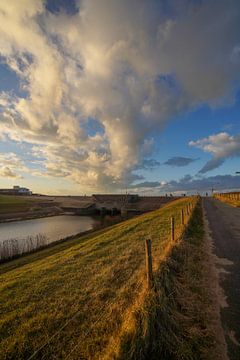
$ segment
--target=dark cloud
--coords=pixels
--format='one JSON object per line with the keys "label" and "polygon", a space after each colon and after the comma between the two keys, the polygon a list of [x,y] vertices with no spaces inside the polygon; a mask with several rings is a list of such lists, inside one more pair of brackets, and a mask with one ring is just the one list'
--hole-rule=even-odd
{"label": "dark cloud", "polygon": [[160,183],[157,181],[152,181],[154,182],[148,181],[144,181],[146,182],[139,183],[135,185],[131,185],[131,188],[155,188],[160,186]]}
{"label": "dark cloud", "polygon": [[163,164],[175,167],[183,167],[188,165],[193,162],[198,160],[198,159],[183,157],[173,157],[169,159]]}
{"label": "dark cloud", "polygon": [[160,192],[198,192],[208,191],[212,189],[220,191],[234,189],[240,189],[240,176],[226,175],[220,175],[209,177],[199,177],[197,178],[190,175],[186,175],[181,179],[177,181],[173,180],[165,183],[163,182],[143,182],[135,185],[134,189],[145,188],[153,188],[155,192],[157,190]]}
{"label": "dark cloud", "polygon": [[160,166],[160,162],[154,159],[144,159],[137,167],[136,165],[136,170],[141,170],[139,169],[148,170],[153,170],[153,169],[158,167]]}

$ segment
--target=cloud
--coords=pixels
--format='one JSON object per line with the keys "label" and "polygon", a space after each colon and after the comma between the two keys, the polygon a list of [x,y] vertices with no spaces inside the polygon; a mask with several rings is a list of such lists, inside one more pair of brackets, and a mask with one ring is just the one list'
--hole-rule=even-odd
{"label": "cloud", "polygon": [[29,172],[29,170],[25,165],[25,164],[19,156],[13,153],[0,153],[0,177],[17,178],[22,178],[22,175],[18,173],[21,172]]}
{"label": "cloud", "polygon": [[200,192],[208,192],[213,189],[217,191],[222,191],[232,189],[240,189],[240,176],[224,175],[219,175],[211,177],[206,177],[198,178],[188,175],[184,176],[184,177],[177,181],[174,180],[166,182],[145,182],[137,184],[133,187],[134,191],[148,191],[156,194],[173,192],[177,193]]}
{"label": "cloud", "polygon": [[0,177],[14,178],[18,178],[18,179],[22,178],[21,176],[14,172],[8,167],[3,167],[5,168],[0,169]]}
{"label": "cloud", "polygon": [[152,170],[160,166],[160,162],[154,159],[143,159],[141,163],[137,166],[136,165],[135,170],[143,169],[144,170]]}
{"label": "cloud", "polygon": [[202,149],[203,151],[212,155],[212,159],[209,160],[200,171],[200,173],[205,173],[212,170],[217,168],[223,164],[226,159],[234,157],[240,156],[240,135],[232,136],[225,132],[223,132],[218,134],[207,137],[196,141],[190,141],[189,145]]}
{"label": "cloud", "polygon": [[[240,79],[239,43],[240,2],[236,0],[212,0],[196,3],[183,1],[180,6],[170,2],[169,14],[165,12],[162,2],[153,0],[84,0],[77,2],[75,14],[58,11],[54,14],[47,10],[42,0],[11,0],[1,0],[0,5],[0,54],[2,59],[19,78],[20,88],[25,95],[4,93],[0,99],[0,137],[7,137],[16,142],[26,142],[35,147],[35,154],[42,157],[43,176],[62,176],[79,184],[85,191],[95,189],[116,189],[134,181],[136,168],[152,155],[154,147],[153,133],[157,134],[169,120],[181,112],[190,110],[204,103],[214,107],[234,99],[234,86]],[[96,119],[102,129],[92,134],[87,128],[92,119]]]}
{"label": "cloud", "polygon": [[165,187],[166,191],[196,191],[194,192],[201,191],[209,191],[213,189],[220,191],[231,189],[240,189],[240,176],[224,175],[219,175],[211,177],[195,178],[191,176],[187,175],[178,181],[170,181]]}
{"label": "cloud", "polygon": [[146,189],[151,188],[155,188],[160,186],[160,183],[157,181],[152,181],[154,182],[148,181],[144,181],[146,182],[139,183],[135,185],[133,185],[130,187],[134,189],[137,188],[137,189],[144,188]]}
{"label": "cloud", "polygon": [[173,157],[169,159],[163,164],[168,165],[175,167],[181,167],[186,166],[195,161],[199,159],[188,158],[186,157]]}

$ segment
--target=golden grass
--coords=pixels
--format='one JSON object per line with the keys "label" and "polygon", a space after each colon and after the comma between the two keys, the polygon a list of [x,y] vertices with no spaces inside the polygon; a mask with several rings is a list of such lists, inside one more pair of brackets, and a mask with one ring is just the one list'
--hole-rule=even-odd
{"label": "golden grass", "polygon": [[240,193],[233,193],[229,194],[215,194],[214,197],[215,198],[225,203],[235,207],[240,207]]}
{"label": "golden grass", "polygon": [[158,210],[127,221],[90,235],[24,257],[10,262],[1,266],[0,305],[1,312],[0,329],[0,351],[2,359],[27,359],[44,344],[49,343],[38,352],[35,358],[80,359],[99,359],[108,356],[106,350],[117,346],[119,335],[126,324],[125,320],[133,308],[137,308],[144,299],[146,289],[145,272],[145,259],[144,240],[149,236],[152,240],[153,246],[154,270],[156,271],[161,261],[168,253],[173,245],[169,243],[170,233],[170,216],[175,217],[177,231],[175,236],[180,236],[184,228],[180,224],[180,211],[190,201],[196,202],[195,198],[184,198],[173,202]]}

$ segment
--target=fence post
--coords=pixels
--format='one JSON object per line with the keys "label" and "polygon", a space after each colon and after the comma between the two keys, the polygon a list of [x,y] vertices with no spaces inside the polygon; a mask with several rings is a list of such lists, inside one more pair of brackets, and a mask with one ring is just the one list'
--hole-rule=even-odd
{"label": "fence post", "polygon": [[174,241],[175,239],[175,221],[174,217],[171,217],[171,240]]}
{"label": "fence post", "polygon": [[182,208],[181,213],[181,224],[184,225],[184,211]]}
{"label": "fence post", "polygon": [[152,242],[151,239],[146,239],[145,242],[146,260],[146,266],[147,280],[148,288],[151,289],[153,284],[153,278],[152,261],[152,253],[151,246]]}

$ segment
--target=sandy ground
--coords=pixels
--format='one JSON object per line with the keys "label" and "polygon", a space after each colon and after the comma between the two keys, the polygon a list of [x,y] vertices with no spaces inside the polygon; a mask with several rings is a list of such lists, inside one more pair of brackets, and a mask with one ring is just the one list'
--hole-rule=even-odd
{"label": "sandy ground", "polygon": [[[221,343],[222,349],[222,355],[219,359],[240,360],[240,209],[232,207],[217,200],[210,198],[205,198],[203,202],[205,213],[205,220],[207,243],[209,247],[209,252],[213,266],[209,273],[209,281],[211,285],[213,295],[215,299],[215,328]],[[219,322],[221,322],[223,333],[222,332]]]}

